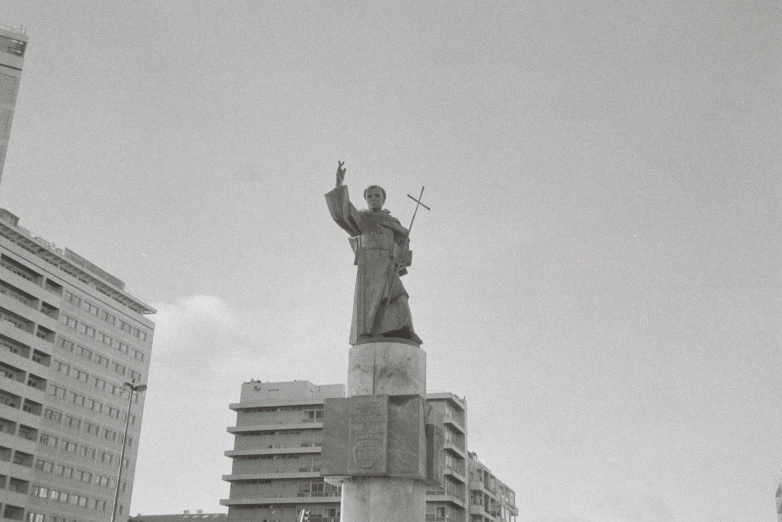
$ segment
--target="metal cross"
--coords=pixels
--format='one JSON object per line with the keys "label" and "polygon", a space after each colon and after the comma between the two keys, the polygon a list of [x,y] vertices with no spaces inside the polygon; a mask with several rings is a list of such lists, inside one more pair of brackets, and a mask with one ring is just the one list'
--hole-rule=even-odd
{"label": "metal cross", "polygon": [[410,226],[408,228],[408,241],[409,239],[409,235],[412,229],[413,225],[419,206],[423,207],[430,211],[431,211],[430,207],[422,203],[421,199],[425,188],[423,185],[418,200],[409,194],[407,194],[408,197],[417,203],[414,213],[412,217]]}

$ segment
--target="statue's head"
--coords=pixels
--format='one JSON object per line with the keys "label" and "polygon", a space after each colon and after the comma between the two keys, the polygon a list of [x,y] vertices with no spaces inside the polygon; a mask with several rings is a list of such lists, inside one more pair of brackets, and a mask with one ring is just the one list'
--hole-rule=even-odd
{"label": "statue's head", "polygon": [[376,212],[381,211],[386,198],[386,194],[384,189],[377,185],[371,185],[364,190],[364,199],[366,200],[369,210]]}

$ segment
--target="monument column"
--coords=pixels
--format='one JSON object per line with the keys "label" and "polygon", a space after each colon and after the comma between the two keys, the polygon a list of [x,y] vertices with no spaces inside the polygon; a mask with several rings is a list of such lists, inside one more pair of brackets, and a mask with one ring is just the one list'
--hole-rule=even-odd
{"label": "monument column", "polygon": [[[425,399],[426,389],[426,354],[417,344],[399,339],[387,342],[371,342],[354,346],[350,349],[347,388],[348,397],[377,395],[400,396],[416,395]],[[341,518],[342,522],[424,522],[426,513],[426,485],[421,479],[393,477],[369,476],[365,477],[355,476],[342,482]],[[391,441],[405,434],[394,433],[395,426],[390,426],[388,436]],[[388,459],[405,458],[389,451]],[[396,468],[396,463],[389,461],[389,467]],[[419,450],[415,446],[410,450]]]}
{"label": "monument column", "polygon": [[[367,187],[363,194],[369,209],[357,210],[350,201],[347,187],[343,183],[345,176],[344,163],[339,161],[336,178],[336,187],[325,196],[332,219],[349,234],[357,272],[351,328],[346,399],[325,399],[321,473],[329,483],[342,485],[341,518],[342,522],[424,522],[426,514],[426,483],[442,485],[443,465],[441,458],[443,439],[442,417],[426,403],[426,356],[420,345],[422,341],[415,332],[408,303],[408,295],[400,277],[406,274],[413,256],[409,249],[409,233],[415,217],[415,211],[409,228],[404,228],[398,220],[382,209],[386,196],[385,189],[375,185]],[[427,206],[411,196],[418,206]]]}

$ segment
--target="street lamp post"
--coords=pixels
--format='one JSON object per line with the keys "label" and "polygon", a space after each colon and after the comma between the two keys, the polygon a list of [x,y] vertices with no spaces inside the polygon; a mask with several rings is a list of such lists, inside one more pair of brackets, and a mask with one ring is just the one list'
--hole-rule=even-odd
{"label": "street lamp post", "polygon": [[131,410],[132,401],[134,393],[141,393],[147,389],[147,385],[143,384],[135,385],[130,382],[126,382],[122,385],[129,391],[128,405],[126,415],[126,419],[118,473],[116,483],[114,500],[112,509],[111,522],[115,522],[118,500],[123,469],[124,460]]}

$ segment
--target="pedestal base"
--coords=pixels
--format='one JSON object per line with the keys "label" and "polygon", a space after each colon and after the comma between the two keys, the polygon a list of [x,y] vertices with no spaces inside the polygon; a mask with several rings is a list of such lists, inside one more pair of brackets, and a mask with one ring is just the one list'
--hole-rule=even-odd
{"label": "pedestal base", "polygon": [[[375,463],[370,458],[381,454],[369,442],[387,452],[389,460],[386,471],[373,476],[364,471],[357,473],[346,470],[346,476],[337,477],[342,483],[341,522],[424,522],[426,515],[426,502],[427,452],[425,431],[426,353],[414,343],[383,339],[353,346],[349,353],[347,397],[356,403],[349,412],[338,417],[335,410],[334,423],[346,423],[345,433],[338,435],[347,441],[345,453],[359,464]],[[365,405],[382,400],[390,404],[387,423],[392,429],[380,430],[381,415]],[[327,448],[324,432],[324,462],[341,461],[341,452]],[[404,475],[413,474],[419,478],[391,476],[397,467],[402,469]],[[401,432],[394,431],[393,426],[404,426],[406,420],[413,424]],[[414,404],[416,409],[403,408],[396,403]],[[415,455],[412,467],[403,457]],[[334,425],[330,431],[336,434],[341,430]],[[381,440],[378,433],[388,438]]]}
{"label": "pedestal base", "polygon": [[426,487],[423,482],[415,480],[398,478],[356,477],[342,483],[341,522],[424,522],[426,515]]}

